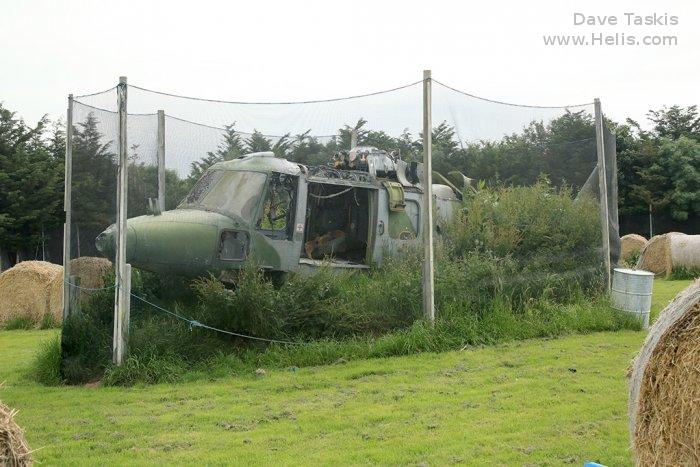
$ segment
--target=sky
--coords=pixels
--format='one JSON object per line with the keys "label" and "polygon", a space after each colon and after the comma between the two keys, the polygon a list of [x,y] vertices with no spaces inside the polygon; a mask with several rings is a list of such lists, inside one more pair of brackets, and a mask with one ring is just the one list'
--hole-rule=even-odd
{"label": "sky", "polygon": [[[130,84],[178,94],[236,101],[288,101],[330,98],[373,92],[420,80],[424,69],[431,69],[433,78],[475,95],[510,102],[534,105],[565,105],[601,99],[604,112],[617,121],[629,117],[642,121],[647,111],[663,105],[698,105],[700,76],[700,2],[684,0],[650,1],[639,0],[607,1],[530,0],[526,1],[338,1],[156,1],[2,0],[0,19],[0,102],[31,124],[47,113],[52,119],[64,115],[67,95],[88,93],[113,87],[121,75],[127,76]],[[674,36],[676,45],[544,45],[544,35],[600,35],[639,40]],[[656,15],[656,25],[629,25],[627,13],[643,16]],[[598,24],[573,24],[582,16]],[[611,26],[609,17],[616,16],[617,24]]]}

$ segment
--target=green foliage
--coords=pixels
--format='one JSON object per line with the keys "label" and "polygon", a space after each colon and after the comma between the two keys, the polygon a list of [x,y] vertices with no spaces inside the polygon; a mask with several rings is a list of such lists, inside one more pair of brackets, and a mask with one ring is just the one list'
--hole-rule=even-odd
{"label": "green foliage", "polygon": [[648,233],[648,213],[651,208],[655,234],[681,229],[686,233],[696,233],[700,227],[700,136],[700,119],[695,105],[685,108],[673,106],[656,111],[649,111],[648,118],[655,125],[651,131],[644,131],[636,121],[628,120],[626,125],[614,125],[617,136],[618,158],[619,197],[621,224],[632,223],[634,231]]}
{"label": "green foliage", "polygon": [[679,268],[674,268],[669,277],[670,280],[691,280],[695,279],[700,278],[700,268],[695,268],[677,267]]}
{"label": "green foliage", "polygon": [[97,255],[94,245],[94,239],[107,226],[115,221],[116,205],[117,164],[113,141],[106,141],[105,136],[100,131],[100,122],[93,112],[89,112],[84,121],[77,122],[73,129],[72,184],[72,201],[73,219],[76,224],[74,229],[75,249],[80,244],[80,254],[85,255]]}
{"label": "green foliage", "polygon": [[684,137],[696,140],[700,140],[700,116],[697,111],[697,106],[694,105],[684,108],[675,105],[668,108],[665,107],[659,110],[650,110],[648,113],[648,118],[654,125],[653,132],[657,137],[668,138],[674,140]]}
{"label": "green foliage", "polygon": [[271,368],[300,367],[326,365],[349,360],[392,357],[423,352],[439,352],[470,346],[491,345],[507,341],[559,336],[568,334],[627,329],[640,329],[640,323],[631,315],[611,309],[603,299],[590,301],[580,300],[564,306],[541,300],[532,303],[517,314],[506,301],[496,300],[489,311],[481,315],[456,313],[438,320],[434,327],[423,321],[415,321],[410,327],[376,337],[363,335],[342,339],[322,339],[305,342],[301,345],[271,345],[264,348],[248,347],[226,354],[208,355],[193,363],[187,360],[169,355],[144,355],[133,353],[121,368],[109,367],[103,381],[105,384],[128,385],[139,383],[155,383],[181,381],[194,371],[206,377],[248,373],[259,367]]}
{"label": "green foliage", "polygon": [[16,118],[14,113],[0,105],[0,188],[0,250],[15,253],[16,257],[23,258],[34,252],[37,244],[49,238],[48,233],[62,223],[61,209],[63,186],[63,167],[62,158],[56,157],[45,145],[43,139],[48,121],[43,117],[34,128],[28,128],[23,121]]}
{"label": "green foliage", "polygon": [[621,261],[624,261],[627,265],[634,266],[636,265],[641,255],[641,251],[631,251],[626,257],[622,258],[621,257]]}
{"label": "green foliage", "polygon": [[196,280],[193,287],[198,296],[200,305],[198,308],[197,319],[219,329],[236,330],[244,330],[258,336],[271,338],[280,337],[280,314],[278,294],[272,283],[263,276],[263,272],[250,265],[245,267],[238,272],[235,291],[227,289],[221,282],[213,278]]}
{"label": "green foliage", "polygon": [[[474,289],[465,295],[485,296],[492,299],[499,295],[508,296],[515,304],[524,303],[533,298],[544,298],[566,300],[580,292],[596,293],[601,290],[601,260],[600,231],[597,206],[593,200],[581,199],[574,201],[568,188],[555,189],[544,179],[531,187],[485,189],[466,195],[463,208],[445,228],[446,256],[455,260],[454,264],[447,264],[444,274],[451,275],[457,270],[466,270],[463,274],[468,276]],[[456,287],[461,274],[457,273],[457,277],[452,281]]]}
{"label": "green foliage", "polygon": [[48,386],[54,386],[62,384],[64,380],[61,375],[61,339],[60,335],[56,335],[50,339],[43,342],[36,355],[31,372],[35,380],[41,384]]}
{"label": "green foliage", "polygon": [[[129,217],[134,217],[144,215],[148,213],[148,198],[158,199],[157,166],[143,163],[134,162],[129,165],[128,175],[129,179],[128,202],[128,209]],[[176,172],[166,168],[165,175],[165,188],[166,210],[170,210],[175,209],[185,196],[191,187],[188,181],[180,179]]]}

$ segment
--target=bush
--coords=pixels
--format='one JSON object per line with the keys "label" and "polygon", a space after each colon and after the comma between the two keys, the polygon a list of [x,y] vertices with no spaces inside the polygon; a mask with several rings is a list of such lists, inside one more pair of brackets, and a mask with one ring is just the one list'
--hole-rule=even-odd
{"label": "bush", "polygon": [[[545,179],[533,186],[486,189],[466,195],[463,207],[445,227],[445,245],[448,258],[469,264],[477,263],[484,274],[489,269],[492,276],[483,278],[487,285],[512,298],[515,305],[524,304],[530,300],[544,297],[563,302],[583,292],[600,294],[603,285],[601,237],[597,203],[590,199],[574,200],[569,189],[563,188],[558,191],[552,188]],[[485,259],[494,264],[489,268],[481,264]]]}

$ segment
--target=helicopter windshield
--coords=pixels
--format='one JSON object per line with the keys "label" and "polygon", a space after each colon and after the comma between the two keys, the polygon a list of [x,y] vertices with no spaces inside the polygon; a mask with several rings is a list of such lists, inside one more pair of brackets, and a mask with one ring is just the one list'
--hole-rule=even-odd
{"label": "helicopter windshield", "polygon": [[198,181],[180,206],[184,208],[199,208],[216,211],[237,216],[248,222],[252,222],[258,203],[261,199],[266,179],[266,174],[258,172],[213,170],[206,173]]}

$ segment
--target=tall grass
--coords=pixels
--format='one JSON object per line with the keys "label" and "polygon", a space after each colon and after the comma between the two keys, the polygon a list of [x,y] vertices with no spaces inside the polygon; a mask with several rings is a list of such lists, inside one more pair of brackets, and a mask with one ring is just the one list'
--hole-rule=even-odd
{"label": "tall grass", "polygon": [[50,386],[61,384],[64,380],[61,374],[61,337],[58,334],[49,340],[43,342],[37,354],[33,364],[32,372],[36,380],[42,384]]}
{"label": "tall grass", "polygon": [[332,363],[343,359],[376,357],[445,350],[512,340],[554,336],[568,333],[638,328],[637,321],[608,307],[603,296],[597,208],[591,201],[574,202],[569,191],[556,192],[544,181],[533,187],[486,190],[467,196],[458,215],[441,229],[444,233],[436,252],[436,322],[433,327],[421,320],[421,254],[412,250],[366,273],[337,272],[325,267],[312,276],[291,273],[283,283],[275,283],[251,263],[240,271],[233,289],[210,277],[187,282],[140,272],[133,276],[134,293],[190,319],[227,331],[299,343],[291,345],[267,344],[212,332],[176,319],[133,298],[128,360],[119,368],[110,365],[113,291],[96,292],[80,314],[67,318],[63,331],[61,377],[71,384],[101,378],[107,384],[171,382],[186,378],[248,372],[258,366],[299,366]]}
{"label": "tall grass", "polygon": [[691,280],[695,279],[700,278],[700,268],[674,267],[669,276],[669,280]]}
{"label": "tall grass", "polygon": [[41,329],[48,329],[58,327],[59,323],[57,323],[53,315],[49,313],[43,315],[37,326],[37,322],[32,317],[24,316],[17,316],[6,321],[3,327],[6,330],[20,330],[18,329],[26,330],[38,328]]}

